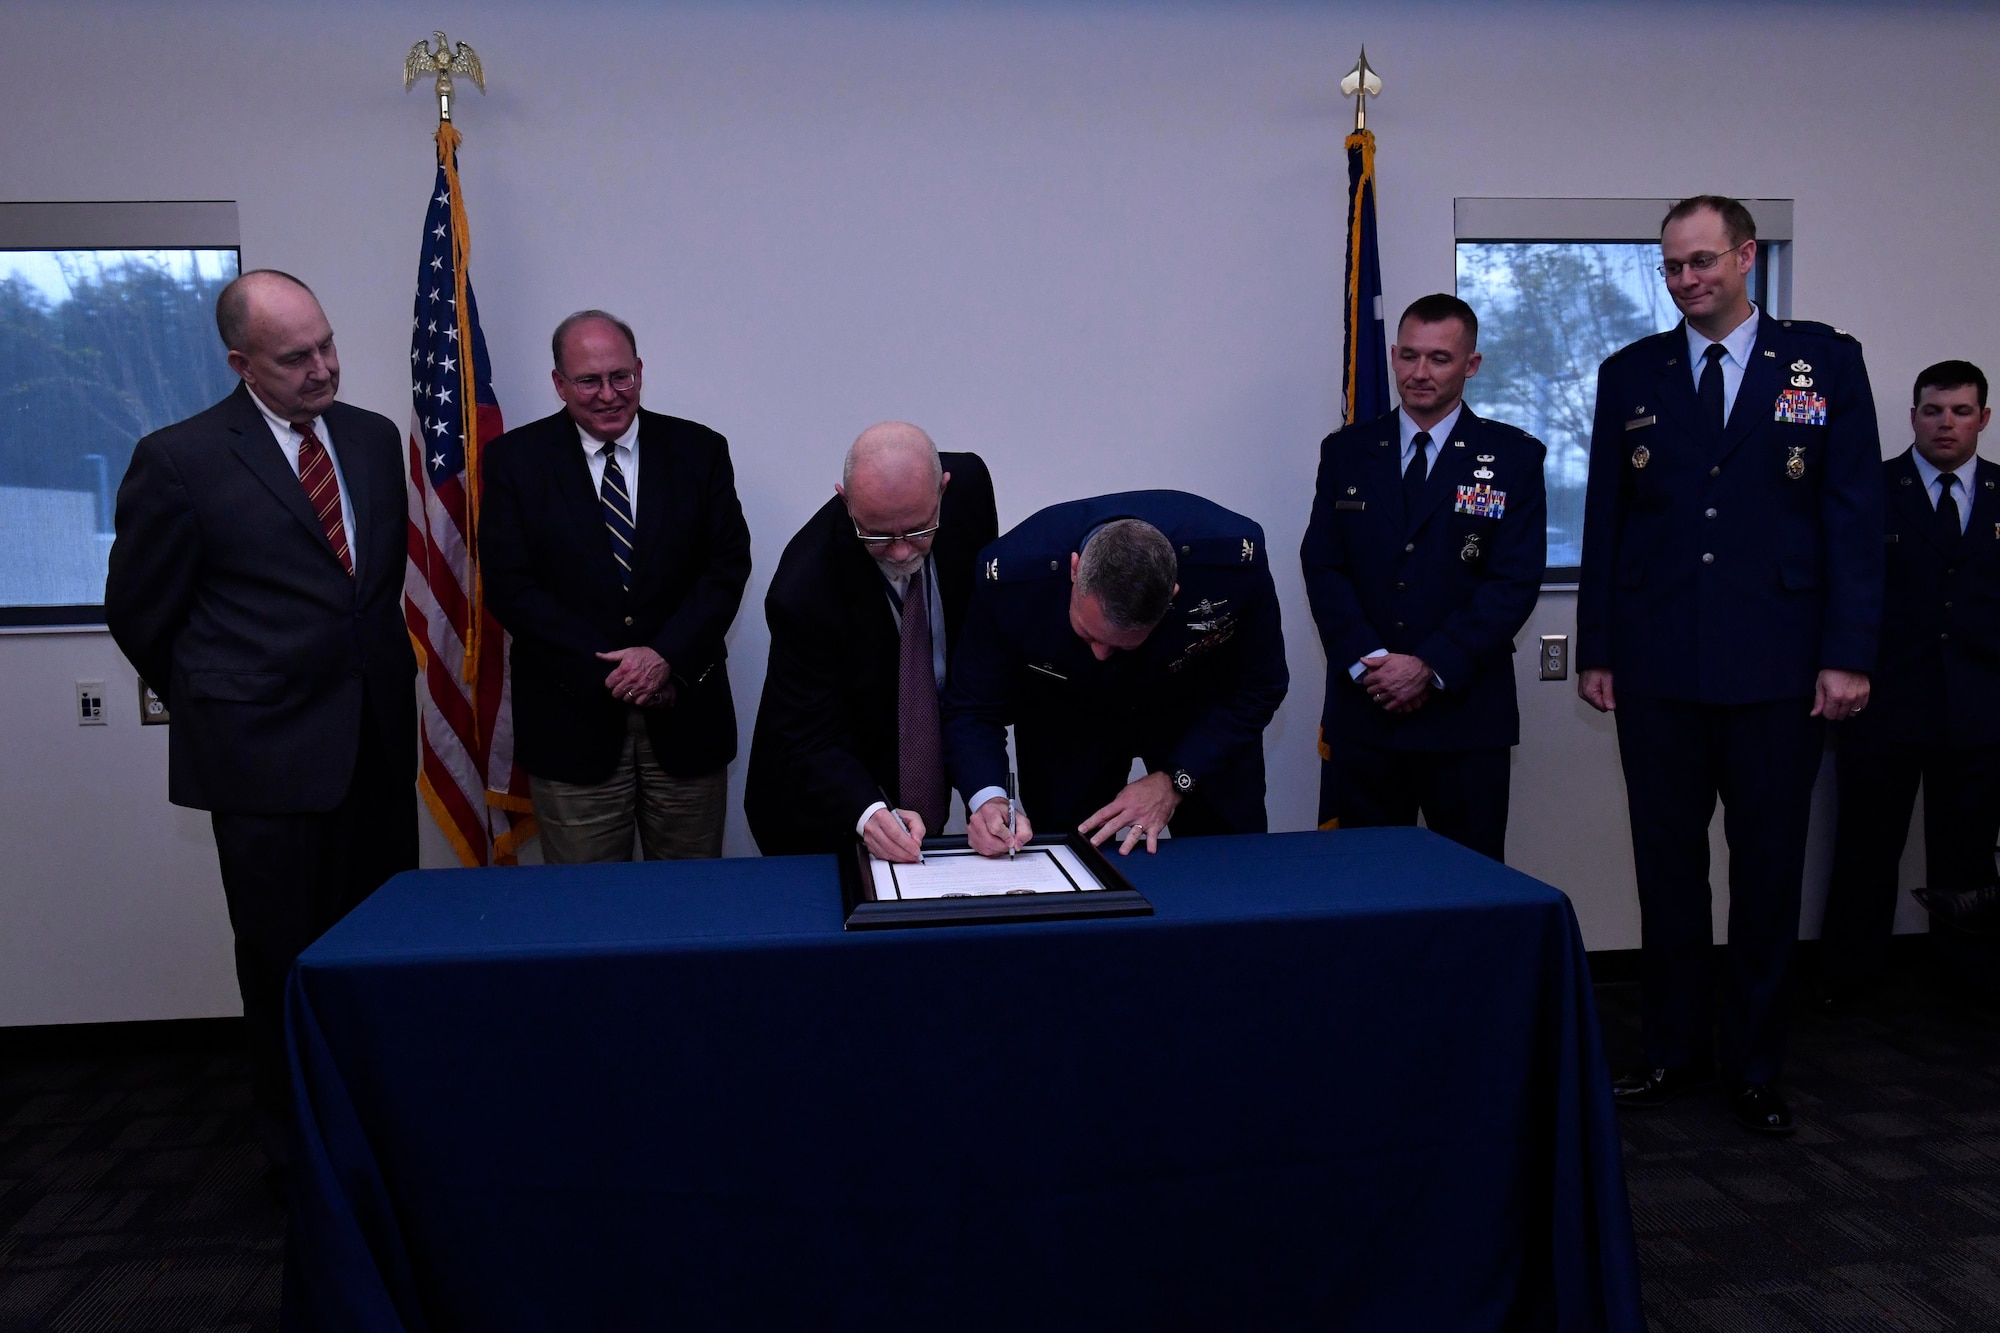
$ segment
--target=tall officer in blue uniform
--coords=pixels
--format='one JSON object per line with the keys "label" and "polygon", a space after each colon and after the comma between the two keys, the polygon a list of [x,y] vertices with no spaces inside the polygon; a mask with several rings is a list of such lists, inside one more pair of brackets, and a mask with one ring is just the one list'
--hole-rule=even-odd
{"label": "tall officer in blue uniform", "polygon": [[1976,457],[1979,436],[1990,420],[1987,379],[1976,365],[1948,360],[1921,371],[1913,390],[1913,447],[1884,463],[1886,585],[1882,642],[1867,713],[1841,730],[1837,760],[1839,815],[1835,860],[1820,945],[1821,1008],[1835,1013],[1882,969],[1895,919],[1899,864],[1919,783],[1924,790],[1927,885],[1934,890],[1968,892],[1995,880],[1995,840],[2000,837],[2000,467]]}
{"label": "tall officer in blue uniform", "polygon": [[1796,937],[1809,806],[1828,722],[1840,722],[1867,705],[1882,606],[1881,458],[1873,399],[1857,341],[1822,324],[1770,318],[1747,299],[1747,278],[1756,257],[1754,221],[1737,200],[1700,195],[1677,204],[1662,223],[1662,273],[1685,322],[1620,350],[1601,365],[1592,438],[1578,612],[1579,693],[1593,708],[1616,711],[1641,907],[1645,1068],[1614,1083],[1614,1100],[1623,1107],[1658,1106],[1713,1079],[1708,827],[1719,795],[1730,852],[1729,954],[1720,1027],[1720,1066],[1739,1122],[1760,1133],[1790,1134],[1792,1118],[1775,1083],[1784,1057],[1783,989]]}
{"label": "tall officer in blue uniform", "polygon": [[1509,750],[1520,736],[1512,657],[1515,637],[1536,603],[1547,557],[1543,445],[1515,427],[1478,418],[1462,401],[1464,384],[1480,367],[1475,311],[1454,295],[1423,296],[1403,313],[1390,357],[1398,383],[1399,410],[1327,436],[1322,445],[1315,500],[1301,552],[1307,591],[1329,665],[1322,718],[1321,827],[1413,825],[1420,810],[1430,829],[1497,860],[1503,860],[1509,797]]}
{"label": "tall officer in blue uniform", "polygon": [[[950,666],[942,716],[948,767],[967,804],[969,841],[983,855],[1008,849],[1005,727],[1014,724],[1022,810],[1013,845],[1032,837],[1033,821],[1050,830],[1081,829],[1098,844],[1123,828],[1122,854],[1143,838],[1150,853],[1169,822],[1176,836],[1266,831],[1263,733],[1289,686],[1279,609],[1260,525],[1193,494],[1155,489],[1052,505],[982,550],[965,627]],[[1148,768],[1145,778],[1126,782],[1135,756]]]}

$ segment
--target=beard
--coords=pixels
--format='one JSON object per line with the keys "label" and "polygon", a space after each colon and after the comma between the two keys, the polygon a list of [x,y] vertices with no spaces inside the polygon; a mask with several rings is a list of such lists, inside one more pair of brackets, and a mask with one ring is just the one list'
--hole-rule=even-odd
{"label": "beard", "polygon": [[908,578],[922,568],[929,554],[927,553],[914,556],[906,561],[894,562],[878,559],[876,563],[884,575],[892,579]]}

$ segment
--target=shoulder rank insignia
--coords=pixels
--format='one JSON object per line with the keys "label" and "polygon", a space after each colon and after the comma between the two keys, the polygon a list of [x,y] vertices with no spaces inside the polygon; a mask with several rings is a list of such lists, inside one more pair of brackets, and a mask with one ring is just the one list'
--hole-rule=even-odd
{"label": "shoulder rank insignia", "polygon": [[1253,561],[1255,556],[1255,543],[1248,539],[1242,539],[1240,556],[1242,563],[1249,563]]}
{"label": "shoulder rank insignia", "polygon": [[1809,392],[1802,388],[1785,389],[1775,404],[1774,421],[1793,424],[1823,426],[1827,424],[1827,403],[1824,396]]}
{"label": "shoulder rank insignia", "polygon": [[986,562],[985,574],[988,580],[997,582],[999,578],[998,567],[998,557],[990,559]]}

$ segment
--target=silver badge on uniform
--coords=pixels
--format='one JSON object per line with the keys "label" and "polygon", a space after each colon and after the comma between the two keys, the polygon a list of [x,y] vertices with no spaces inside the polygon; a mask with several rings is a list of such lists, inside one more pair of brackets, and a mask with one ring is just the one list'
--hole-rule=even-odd
{"label": "silver badge on uniform", "polygon": [[1785,473],[1788,479],[1795,481],[1802,479],[1807,471],[1803,456],[1805,450],[1805,446],[1788,446],[1788,457],[1785,464]]}
{"label": "silver badge on uniform", "polygon": [[1474,478],[1481,481],[1491,480],[1495,475],[1491,469],[1486,467],[1480,467],[1475,470],[1473,474]]}
{"label": "silver badge on uniform", "polygon": [[1255,543],[1247,539],[1243,539],[1241,543],[1241,558],[1242,562],[1248,563],[1254,560],[1255,550]]}
{"label": "silver badge on uniform", "polygon": [[1479,559],[1482,553],[1480,543],[1479,533],[1469,533],[1466,538],[1459,554],[1460,560],[1468,563]]}
{"label": "silver badge on uniform", "polygon": [[986,567],[986,575],[989,580],[994,581],[998,581],[998,558],[993,558],[988,561]]}

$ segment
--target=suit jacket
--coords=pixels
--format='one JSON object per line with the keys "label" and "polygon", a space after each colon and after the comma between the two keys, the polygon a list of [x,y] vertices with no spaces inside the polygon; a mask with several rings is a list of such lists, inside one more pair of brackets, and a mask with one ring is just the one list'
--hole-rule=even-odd
{"label": "suit jacket", "polygon": [[[1546,564],[1546,506],[1542,444],[1514,427],[1481,419],[1465,407],[1440,448],[1414,513],[1405,514],[1397,413],[1337,432],[1323,440],[1313,511],[1301,549],[1307,593],[1328,662],[1322,729],[1352,742],[1402,750],[1457,750],[1518,744],[1519,720],[1511,658],[1515,637],[1535,606]],[[1414,714],[1389,715],[1371,701],[1349,670],[1363,655],[1382,648],[1423,658],[1442,682]]]}
{"label": "suit jacket", "polygon": [[123,653],[169,704],[169,799],[176,804],[229,814],[323,813],[338,805],[352,781],[366,703],[388,755],[407,758],[409,780],[415,776],[415,663],[400,604],[407,558],[407,506],[401,433],[388,419],[338,402],[322,414],[355,521],[348,542],[356,567],[351,577],[341,565],[301,485],[246,387],[240,385],[225,401],[139,441],[120,487],[105,596],[107,622]]}
{"label": "suit jacket", "polygon": [[[1136,738],[1168,768],[1189,771],[1225,817],[1246,828],[1262,821],[1263,732],[1289,687],[1279,609],[1260,525],[1200,497],[1172,490],[1118,493],[1044,508],[985,548],[945,693],[943,723],[948,769],[965,797],[1006,782],[1005,726],[1015,724],[1017,745],[1033,745],[1036,730],[1099,725]],[[1177,550],[1179,590],[1163,619],[1140,648],[1099,663],[1070,626],[1070,558],[1094,527],[1128,516],[1160,528]],[[1255,811],[1237,809],[1230,798],[1235,785],[1254,793]]]}
{"label": "suit jacket", "polygon": [[1903,745],[1966,747],[2000,745],[2000,465],[1977,459],[1967,493],[1957,496],[1962,514],[1971,504],[1964,534],[1954,549],[1948,549],[1910,449],[1884,463],[1886,587],[1881,645],[1867,709],[1842,725],[1842,744],[1870,748]]}
{"label": "suit jacket", "polygon": [[1733,408],[1719,438],[1701,422],[1684,326],[1634,342],[1602,363],[1591,444],[1578,609],[1577,667],[1612,669],[1616,690],[1699,703],[1738,704],[1811,696],[1820,669],[1873,670],[1882,611],[1881,459],[1875,410],[1859,343],[1826,325],[1763,315]]}
{"label": "suit jacket", "polygon": [[[744,809],[759,847],[767,855],[837,852],[852,843],[859,812],[880,799],[895,800],[899,786],[899,661],[901,640],[885,577],[855,535],[844,502],[831,498],[788,543],[764,602],[771,638],[770,658],[753,738]],[[948,654],[959,642],[978,552],[998,534],[992,478],[974,453],[944,453],[940,460],[950,477],[932,550]]]}
{"label": "suit jacket", "polygon": [[594,654],[628,646],[649,645],[668,663],[677,694],[673,704],[645,710],[649,737],[660,766],[676,777],[700,776],[727,764],[736,754],[737,732],[723,639],[735,617],[750,570],[750,542],[724,437],[697,423],[641,410],[636,444],[639,460],[632,589],[622,588],[600,502],[574,421],[563,411],[506,433],[486,450],[479,545],[488,604],[512,637],[512,702],[517,762],[541,778],[584,784],[605,781],[616,765],[629,707],[612,697],[603,683],[613,668]]}

